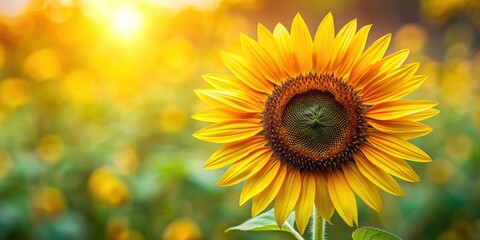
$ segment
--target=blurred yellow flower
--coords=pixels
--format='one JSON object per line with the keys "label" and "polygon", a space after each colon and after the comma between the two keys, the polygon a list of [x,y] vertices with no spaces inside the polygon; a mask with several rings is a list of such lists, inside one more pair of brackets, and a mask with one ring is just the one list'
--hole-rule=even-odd
{"label": "blurred yellow flower", "polygon": [[36,152],[41,160],[49,164],[54,164],[58,162],[60,160],[64,150],[64,144],[62,140],[59,136],[53,134],[49,134],[44,136],[43,136],[38,143],[36,148]]}
{"label": "blurred yellow flower", "polygon": [[6,152],[2,150],[0,150],[0,180],[3,178],[7,177],[13,168],[13,163],[9,154]]}
{"label": "blurred yellow flower", "polygon": [[62,79],[60,86],[63,97],[74,102],[81,103],[88,103],[94,101],[97,95],[98,85],[95,77],[92,72],[87,69],[80,68],[75,70],[71,72]]}
{"label": "blurred yellow flower", "polygon": [[40,189],[35,192],[34,201],[34,205],[37,212],[41,217],[51,217],[56,216],[62,212],[66,207],[66,203],[64,194],[58,189],[53,187],[45,187]]}
{"label": "blurred yellow flower", "polygon": [[454,169],[450,162],[446,160],[442,159],[437,159],[430,164],[426,166],[426,172],[427,178],[431,181],[435,183],[442,184],[444,184],[451,180],[452,177],[454,173]]}
{"label": "blurred yellow flower", "polygon": [[201,230],[197,224],[193,221],[187,218],[179,218],[170,223],[165,229],[163,235],[162,240],[199,240],[203,239]]}
{"label": "blurred yellow flower", "polygon": [[94,198],[103,203],[113,206],[117,206],[126,203],[129,199],[129,190],[126,184],[122,180],[115,176],[112,170],[106,167],[101,167],[93,172],[90,176],[88,180],[88,189],[90,193]]}
{"label": "blurred yellow flower", "polygon": [[115,218],[110,218],[107,223],[106,232],[108,240],[109,239],[116,239],[117,236],[123,231],[129,228],[128,219],[117,217],[113,217]]}
{"label": "blurred yellow flower", "polygon": [[138,169],[139,165],[139,158],[137,152],[133,147],[129,146],[128,146],[121,149],[116,153],[113,161],[116,167],[119,172],[125,175],[132,175],[136,173]]}
{"label": "blurred yellow flower", "polygon": [[184,110],[176,106],[167,106],[161,109],[159,122],[161,130],[162,130],[168,133],[174,133],[179,131],[183,129],[185,126],[187,118],[185,113]]}
{"label": "blurred yellow flower", "polygon": [[[443,103],[447,106],[452,107],[455,111],[460,112],[466,112],[470,111],[471,106],[471,102],[474,100],[472,95],[474,92],[470,90],[472,85],[472,77],[470,69],[471,67],[470,63],[466,60],[456,58],[446,62],[443,68],[443,72],[442,79],[440,83],[440,87]],[[458,96],[462,96],[461,98]]]}
{"label": "blurred yellow flower", "polygon": [[129,228],[128,220],[123,218],[117,218],[119,217],[115,218],[111,218],[108,222],[107,225],[107,239],[114,240],[142,240],[144,239],[143,235],[139,232],[133,229]]}
{"label": "blurred yellow flower", "polygon": [[39,80],[47,80],[56,77],[61,71],[63,64],[59,54],[55,49],[49,48],[44,48],[46,49],[41,49],[34,52],[28,56],[24,63],[24,68],[26,73],[33,78]]}
{"label": "blurred yellow flower", "polygon": [[424,47],[428,39],[425,31],[420,25],[416,24],[406,24],[399,29],[394,36],[393,40],[393,44],[395,48],[399,50],[404,49],[409,49],[413,52],[421,51]]}
{"label": "blurred yellow flower", "polygon": [[0,81],[0,103],[4,106],[10,108],[15,108],[22,105],[26,103],[29,98],[30,87],[27,81],[17,78],[10,78]]}
{"label": "blurred yellow flower", "polygon": [[471,138],[464,134],[456,133],[449,135],[447,139],[446,137],[445,149],[446,153],[454,160],[460,162],[464,162],[469,161],[473,145]]}
{"label": "blurred yellow flower", "polygon": [[139,232],[135,230],[131,229],[127,229],[125,230],[120,232],[117,236],[116,240],[142,240],[144,239],[143,235]]}

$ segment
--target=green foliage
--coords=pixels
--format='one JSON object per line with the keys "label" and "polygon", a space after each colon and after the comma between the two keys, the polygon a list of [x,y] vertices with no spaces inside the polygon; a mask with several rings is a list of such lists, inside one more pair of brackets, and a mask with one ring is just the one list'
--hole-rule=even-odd
{"label": "green foliage", "polygon": [[294,227],[295,221],[295,212],[291,213],[286,221],[280,229],[275,221],[274,210],[273,208],[266,212],[248,220],[241,224],[227,229],[226,232],[234,230],[245,231],[284,231],[290,233],[298,239],[304,239],[299,237],[302,236],[298,233]]}
{"label": "green foliage", "polygon": [[352,234],[352,236],[353,240],[400,240],[400,238],[384,230],[371,227],[363,227],[355,230]]}

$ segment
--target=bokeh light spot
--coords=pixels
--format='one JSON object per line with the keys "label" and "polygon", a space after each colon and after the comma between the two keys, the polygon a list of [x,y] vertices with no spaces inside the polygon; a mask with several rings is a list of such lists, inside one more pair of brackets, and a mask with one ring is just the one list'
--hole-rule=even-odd
{"label": "bokeh light spot", "polygon": [[126,147],[121,149],[116,153],[114,160],[114,163],[117,168],[119,172],[125,175],[133,175],[138,170],[139,164],[139,160],[137,152],[134,148],[130,147]]}
{"label": "bokeh light spot", "polygon": [[50,3],[45,9],[45,14],[51,21],[61,23],[66,21],[72,16],[73,12],[73,8],[64,5],[66,5],[67,4],[54,3]]}
{"label": "bokeh light spot", "polygon": [[[443,69],[443,78],[440,87],[444,104],[454,108],[458,112],[465,112],[470,111],[470,102],[473,98],[472,94],[473,92],[468,90],[471,88],[472,79],[471,70],[470,72],[471,65],[468,61],[461,59],[453,59],[447,63]],[[462,96],[461,98],[458,96]]]}
{"label": "bokeh light spot", "polygon": [[422,27],[416,24],[408,24],[401,27],[394,36],[393,43],[396,49],[410,49],[411,52],[416,52],[422,50],[427,40],[427,35]]}
{"label": "bokeh light spot", "polygon": [[13,168],[13,163],[9,154],[8,153],[1,150],[0,151],[0,179],[7,177]]}
{"label": "bokeh light spot", "polygon": [[35,197],[35,207],[38,213],[43,217],[52,217],[59,214],[64,210],[66,206],[65,197],[63,193],[59,189],[51,187],[44,187],[36,192]]}
{"label": "bokeh light spot", "polygon": [[29,84],[24,80],[17,78],[10,78],[3,80],[0,84],[0,101],[3,106],[13,109],[26,103],[29,98]]}
{"label": "bokeh light spot", "polygon": [[175,106],[168,106],[164,108],[163,108],[160,114],[160,126],[163,131],[170,133],[174,133],[179,131],[185,127],[186,121],[186,115],[184,111],[182,109]]}
{"label": "bokeh light spot", "polygon": [[116,240],[142,240],[144,239],[143,235],[139,232],[135,230],[131,229],[128,229],[121,231],[117,237]]}
{"label": "bokeh light spot", "polygon": [[444,184],[446,183],[452,178],[454,169],[450,162],[447,161],[442,159],[437,159],[432,162],[432,163],[427,165],[426,168],[426,174],[428,179],[433,182],[439,184]]}
{"label": "bokeh light spot", "polygon": [[446,141],[445,148],[446,153],[454,160],[458,161],[459,162],[464,162],[468,160],[470,156],[472,149],[472,140],[467,136],[463,134],[456,134],[448,137]]}
{"label": "bokeh light spot", "polygon": [[202,238],[202,234],[197,224],[191,220],[187,218],[181,218],[175,220],[166,227],[163,234],[163,240],[201,240]]}
{"label": "bokeh light spot", "polygon": [[32,77],[38,80],[45,80],[50,79],[58,75],[62,68],[62,62],[59,55],[57,51],[53,49],[48,48],[46,49],[41,49],[34,52],[28,56],[24,63],[24,68],[27,74]]}
{"label": "bokeh light spot", "polygon": [[60,85],[63,97],[74,102],[81,103],[86,103],[90,102],[95,99],[96,95],[97,87],[97,83],[94,76],[89,70],[83,69],[78,69],[71,72],[62,80]]}
{"label": "bokeh light spot", "polygon": [[112,170],[106,167],[102,167],[94,171],[90,176],[88,182],[88,188],[91,195],[100,202],[112,206],[117,206],[126,203],[129,199],[129,190],[126,184],[122,180],[115,176]]}
{"label": "bokeh light spot", "polygon": [[158,65],[159,67],[159,74],[164,82],[176,85],[182,84],[186,80],[185,76],[189,75],[195,67],[195,52],[191,42],[183,37],[177,37],[165,43],[162,47],[162,55],[160,56]]}
{"label": "bokeh light spot", "polygon": [[41,160],[48,164],[54,164],[58,162],[61,158],[62,154],[63,154],[64,146],[62,139],[58,136],[56,135],[50,134],[43,137],[42,137],[37,146],[36,151],[36,152]]}

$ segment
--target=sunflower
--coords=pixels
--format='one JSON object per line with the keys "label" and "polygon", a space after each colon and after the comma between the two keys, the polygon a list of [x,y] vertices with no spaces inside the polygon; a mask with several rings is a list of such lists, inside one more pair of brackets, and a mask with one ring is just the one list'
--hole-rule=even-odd
{"label": "sunflower", "polygon": [[428,134],[433,129],[419,122],[440,112],[433,108],[437,103],[425,100],[404,100],[400,99],[422,86],[427,76],[415,75],[420,63],[403,64],[409,53],[406,49],[384,56],[391,39],[390,33],[382,37],[365,49],[367,38],[371,25],[364,26],[357,31],[356,19],[349,22],[335,34],[333,16],[329,13],[321,22],[313,40],[306,24],[299,13],[294,17],[290,33],[281,23],[277,24],[272,34],[264,25],[258,24],[258,42],[242,34],[241,43],[243,54],[221,53],[224,64],[233,74],[207,74],[202,77],[213,88],[196,90],[197,97],[212,108],[193,115],[194,119],[214,123],[193,134],[198,139],[210,142],[226,144],[211,155],[205,164],[205,169],[216,169],[231,165],[218,182],[222,186],[231,186],[246,180],[240,195],[240,206],[252,198],[252,215],[256,216],[268,207],[274,199],[274,217],[280,227],[295,208],[297,228],[303,233],[308,223],[314,206],[322,217],[329,222],[335,210],[349,226],[358,225],[356,195],[377,212],[383,210],[378,188],[393,195],[406,196],[394,177],[410,182],[421,181],[418,176],[405,160],[419,162],[430,162],[431,158],[408,140]]}

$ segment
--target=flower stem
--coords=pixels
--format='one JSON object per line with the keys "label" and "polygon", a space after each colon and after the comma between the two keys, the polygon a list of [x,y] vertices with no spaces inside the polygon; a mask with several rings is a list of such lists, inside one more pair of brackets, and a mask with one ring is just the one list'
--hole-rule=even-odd
{"label": "flower stem", "polygon": [[323,240],[325,239],[326,231],[326,226],[325,219],[322,218],[314,206],[313,211],[313,235],[313,240]]}

